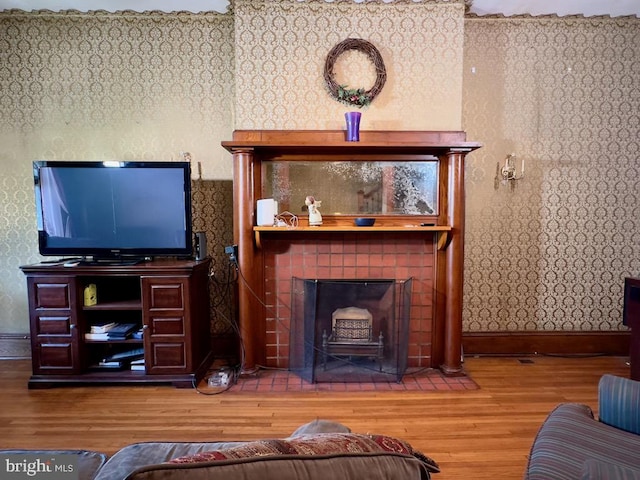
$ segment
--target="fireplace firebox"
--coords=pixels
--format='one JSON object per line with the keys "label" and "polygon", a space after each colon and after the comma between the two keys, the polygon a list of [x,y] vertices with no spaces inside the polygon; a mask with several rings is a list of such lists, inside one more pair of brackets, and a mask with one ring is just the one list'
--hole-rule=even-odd
{"label": "fireplace firebox", "polygon": [[289,369],[310,383],[333,382],[350,382],[401,381],[407,367],[407,357],[412,279],[403,280],[387,279],[357,279],[353,280],[335,279],[304,279],[293,277],[292,282],[292,293],[289,358]]}

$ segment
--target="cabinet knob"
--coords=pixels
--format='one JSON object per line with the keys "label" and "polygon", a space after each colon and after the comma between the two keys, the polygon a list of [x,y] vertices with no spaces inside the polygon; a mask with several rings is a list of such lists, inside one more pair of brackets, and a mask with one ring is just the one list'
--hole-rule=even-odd
{"label": "cabinet knob", "polygon": [[75,329],[76,327],[76,325],[74,324],[70,324],[70,328],[69,326],[70,329]]}
{"label": "cabinet knob", "polygon": [[148,325],[143,325],[143,330],[147,330],[149,328]]}

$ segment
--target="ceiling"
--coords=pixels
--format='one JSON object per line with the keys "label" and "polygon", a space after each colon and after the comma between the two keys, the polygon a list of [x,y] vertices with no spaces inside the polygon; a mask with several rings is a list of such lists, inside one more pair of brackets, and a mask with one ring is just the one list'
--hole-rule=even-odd
{"label": "ceiling", "polygon": [[[555,14],[560,16],[571,15],[597,16],[601,15],[620,16],[628,16],[633,15],[640,18],[640,1],[636,0],[472,0],[466,1],[471,4],[470,12],[479,15],[491,15],[495,14],[509,16],[527,14],[536,16]],[[81,11],[104,10],[113,12],[122,10],[145,11],[158,10],[167,12],[182,11],[198,12],[211,11],[225,12],[229,2],[226,0],[0,0],[0,10],[17,9],[28,11],[44,9],[55,11],[72,9]],[[358,4],[368,0],[352,0]],[[394,0],[381,0],[391,4]],[[334,0],[325,0],[329,2]]]}

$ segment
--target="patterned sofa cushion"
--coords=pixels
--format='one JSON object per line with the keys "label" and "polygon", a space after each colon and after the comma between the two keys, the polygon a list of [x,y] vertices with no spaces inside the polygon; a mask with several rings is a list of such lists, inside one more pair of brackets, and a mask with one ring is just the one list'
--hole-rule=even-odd
{"label": "patterned sofa cushion", "polygon": [[192,442],[145,442],[128,445],[113,455],[100,471],[95,480],[225,480],[256,478],[262,480],[325,480],[335,478],[343,480],[428,480],[431,473],[439,471],[436,462],[413,449],[409,444],[395,438],[378,435],[352,435],[349,428],[333,421],[317,419],[297,428],[290,437],[282,440],[269,440],[249,442],[196,443]]}
{"label": "patterned sofa cushion", "polygon": [[222,479],[226,480],[256,478],[263,480],[323,480],[334,478],[345,480],[386,480],[431,479],[430,474],[439,471],[437,463],[419,452],[413,450],[411,446],[402,440],[380,435],[362,435],[346,433],[303,434],[285,439],[261,440],[208,451],[199,451],[191,455],[181,456],[162,464],[148,465],[132,472],[126,480],[209,480]]}
{"label": "patterned sofa cushion", "polygon": [[346,454],[308,456],[298,455],[256,457],[208,462],[175,464],[167,463],[140,468],[128,476],[125,480],[245,480],[249,479],[270,480],[327,480],[331,479],[350,480],[427,480],[431,478],[423,463],[415,457],[393,453],[378,453]]}
{"label": "patterned sofa cushion", "polygon": [[436,462],[420,452],[415,452],[409,444],[396,438],[380,435],[368,435],[348,433],[325,433],[321,434],[299,435],[285,439],[271,439],[248,442],[242,445],[223,450],[215,450],[177,458],[168,463],[196,463],[257,457],[296,455],[314,456],[319,455],[385,453],[395,453],[414,457],[420,460],[428,471],[434,473],[439,472],[439,468]]}
{"label": "patterned sofa cushion", "polygon": [[173,458],[217,449],[225,449],[239,445],[245,442],[140,442],[127,445],[110,457],[103,467],[99,470],[95,480],[121,480],[129,477],[133,472],[142,467],[146,467],[163,463]]}

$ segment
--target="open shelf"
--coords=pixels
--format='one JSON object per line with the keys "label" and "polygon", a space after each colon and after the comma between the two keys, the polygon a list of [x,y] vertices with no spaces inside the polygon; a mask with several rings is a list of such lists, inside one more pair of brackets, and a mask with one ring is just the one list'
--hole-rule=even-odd
{"label": "open shelf", "polygon": [[141,299],[136,299],[126,300],[107,302],[103,303],[99,303],[95,305],[89,306],[84,305],[82,310],[89,311],[95,311],[128,310],[142,310],[142,304]]}
{"label": "open shelf", "polygon": [[386,225],[366,227],[360,227],[351,225],[305,226],[291,227],[287,226],[281,227],[259,226],[253,227],[256,246],[261,249],[261,234],[266,233],[276,233],[281,234],[302,232],[310,234],[328,232],[354,232],[358,233],[365,232],[377,233],[392,232],[434,233],[438,235],[438,241],[437,246],[438,250],[444,250],[448,244],[449,237],[452,227],[442,225],[422,226],[415,224],[407,224],[405,225]]}
{"label": "open shelf", "polygon": [[88,339],[84,338],[83,342],[89,344],[89,343],[98,344],[143,344],[143,340],[141,339],[130,338],[126,339],[110,339],[104,340]]}

